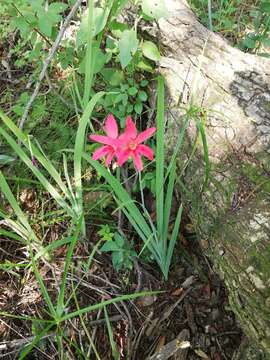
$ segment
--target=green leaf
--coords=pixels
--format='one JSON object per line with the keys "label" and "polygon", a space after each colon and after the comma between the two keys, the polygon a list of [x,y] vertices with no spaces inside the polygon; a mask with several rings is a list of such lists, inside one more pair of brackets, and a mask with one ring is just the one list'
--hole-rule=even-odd
{"label": "green leaf", "polygon": [[66,10],[68,6],[66,6],[68,5],[63,3],[57,2],[55,2],[49,5],[49,11],[51,11],[55,13],[60,13]]}
{"label": "green leaf", "polygon": [[270,2],[268,1],[263,1],[260,6],[261,10],[265,12],[270,12]]}
{"label": "green leaf", "polygon": [[122,32],[129,29],[128,25],[123,23],[118,22],[115,20],[110,22],[109,27],[111,29],[112,33],[116,38],[120,38],[122,34]]}
{"label": "green leaf", "polygon": [[133,109],[133,105],[131,104],[130,103],[127,107],[127,112],[128,114],[132,113]]}
{"label": "green leaf", "polygon": [[142,80],[140,83],[140,86],[143,87],[147,86],[149,84],[148,80],[144,80],[146,79]]}
{"label": "green leaf", "polygon": [[160,237],[162,235],[162,231],[164,224],[164,167],[165,163],[164,154],[164,136],[165,130],[164,109],[165,89],[164,81],[163,77],[159,76],[158,79],[158,87],[157,110],[157,128],[156,141],[157,145],[156,152],[156,206],[157,226],[157,230]]}
{"label": "green leaf", "polygon": [[101,70],[101,73],[105,81],[109,83],[109,84],[113,86],[117,86],[121,84],[121,83],[124,79],[124,76],[123,71],[115,69],[116,68],[105,68]]}
{"label": "green leaf", "polygon": [[30,27],[26,20],[22,17],[17,17],[19,18],[15,18],[12,22],[12,26],[15,26],[13,27],[18,28],[21,34],[22,38],[26,38],[29,34],[31,28]]}
{"label": "green leaf", "polygon": [[247,37],[242,41],[242,45],[247,48],[251,49],[255,48],[256,44],[256,40],[253,39],[249,37]]}
{"label": "green leaf", "polygon": [[128,89],[128,94],[132,96],[136,95],[138,91],[139,90],[135,87],[132,87]]}
{"label": "green leaf", "polygon": [[63,315],[65,308],[64,300],[65,298],[65,292],[67,281],[67,277],[72,258],[76,244],[77,243],[79,239],[83,216],[81,216],[76,225],[76,227],[72,236],[65,260],[63,274],[60,287],[60,291],[57,300],[56,312],[59,318]]}
{"label": "green leaf", "polygon": [[120,250],[118,245],[115,243],[117,242],[115,242],[111,240],[112,241],[108,241],[101,247],[100,251],[105,252],[114,251],[118,251]]}
{"label": "green leaf", "polygon": [[38,25],[41,32],[45,35],[49,37],[52,35],[52,29],[53,25],[50,21],[47,16],[43,15],[45,16],[40,16],[38,20]]}
{"label": "green leaf", "polygon": [[[93,59],[95,59],[93,71],[93,74],[95,74],[101,71],[105,64],[107,59],[108,54],[104,54],[99,48],[95,47],[94,46],[92,51],[93,51],[92,55]],[[84,74],[86,69],[85,70],[86,64],[86,55],[83,60],[81,62],[79,68],[79,72],[82,74]]]}
{"label": "green leaf", "polygon": [[162,18],[166,18],[168,15],[168,10],[165,4],[165,0],[143,0],[142,3],[142,9],[144,13],[148,16],[152,18],[158,19]]}
{"label": "green leaf", "polygon": [[137,102],[134,106],[135,113],[136,112],[139,116],[142,112],[143,108],[143,106],[141,102]]}
{"label": "green leaf", "polygon": [[115,241],[119,247],[123,247],[125,242],[124,238],[119,233],[115,233],[114,237],[115,239]]}
{"label": "green leaf", "polygon": [[127,94],[123,94],[122,93],[118,94],[118,95],[114,97],[114,104],[116,104],[120,102],[125,102],[127,99]]}
{"label": "green leaf", "polygon": [[145,101],[146,101],[148,97],[146,92],[144,91],[139,91],[139,92],[138,96],[140,100],[144,102]]}
{"label": "green leaf", "polygon": [[[96,36],[98,34],[103,30],[106,24],[109,13],[109,8],[104,9],[100,8],[94,8],[93,15],[93,31],[92,36]],[[76,42],[76,46],[78,47],[87,43],[87,41],[89,34],[88,23],[88,19],[87,14],[82,18],[81,23],[79,30],[77,34]]]}
{"label": "green leaf", "polygon": [[149,41],[144,41],[142,47],[142,52],[144,56],[151,60],[155,61],[159,61],[161,57],[159,51],[157,47],[153,42]]}
{"label": "green leaf", "polygon": [[154,68],[151,63],[148,59],[145,58],[143,59],[136,64],[136,67],[145,71],[152,73],[154,72]]}
{"label": "green leaf", "polygon": [[132,55],[137,51],[139,41],[138,41],[136,32],[133,30],[127,30],[122,33],[121,39],[119,41],[120,61],[122,68],[124,68],[129,64],[132,59]]}

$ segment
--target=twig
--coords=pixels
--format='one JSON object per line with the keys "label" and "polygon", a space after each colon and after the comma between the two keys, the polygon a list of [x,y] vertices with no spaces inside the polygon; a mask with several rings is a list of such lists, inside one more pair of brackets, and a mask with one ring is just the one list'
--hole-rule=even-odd
{"label": "twig", "polygon": [[14,79],[14,80],[9,78],[1,77],[0,75],[0,81],[7,82],[13,84],[19,84],[20,81],[18,79]]}
{"label": "twig", "polygon": [[75,14],[80,5],[82,0],[77,0],[70,12],[66,18],[63,24],[53,45],[50,50],[48,55],[44,63],[42,70],[40,74],[33,93],[30,98],[27,104],[23,115],[19,123],[19,128],[22,129],[31,107],[34,101],[38,94],[42,81],[44,78],[49,65],[51,62],[55,53],[57,50],[60,44],[64,34],[71,20]]}

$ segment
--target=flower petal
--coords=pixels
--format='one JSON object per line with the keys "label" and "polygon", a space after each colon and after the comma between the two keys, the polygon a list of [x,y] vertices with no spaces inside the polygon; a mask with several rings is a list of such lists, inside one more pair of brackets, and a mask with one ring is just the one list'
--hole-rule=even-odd
{"label": "flower petal", "polygon": [[152,127],[148,129],[139,134],[136,139],[137,144],[144,142],[145,140],[149,138],[155,133],[156,129],[155,127]]}
{"label": "flower petal", "polygon": [[154,153],[152,149],[148,146],[140,144],[139,146],[138,144],[136,151],[139,155],[143,155],[144,156],[150,160],[153,160],[154,156]]}
{"label": "flower petal", "polygon": [[98,135],[90,135],[89,138],[90,139],[93,141],[107,145],[116,146],[117,142],[117,140],[116,139],[112,139],[106,136]]}
{"label": "flower petal", "polygon": [[101,147],[94,152],[92,156],[93,160],[97,160],[100,159],[100,158],[105,156],[111,152],[111,147],[109,146],[103,146]]}
{"label": "flower petal", "polygon": [[109,167],[113,158],[115,154],[114,150],[113,152],[112,150],[108,155],[106,159],[105,164],[108,168]]}
{"label": "flower petal", "polygon": [[131,154],[132,153],[128,150],[124,151],[121,151],[117,153],[116,153],[118,160],[117,162],[119,166],[122,166],[129,158]]}
{"label": "flower petal", "polygon": [[137,135],[137,130],[135,125],[130,116],[126,120],[126,126],[125,131],[122,137],[124,139],[135,139]]}
{"label": "flower petal", "polygon": [[115,139],[118,137],[118,126],[114,117],[112,114],[109,114],[108,118],[106,120],[104,128],[105,131],[108,136],[109,137]]}
{"label": "flower petal", "polygon": [[136,168],[139,172],[143,170],[143,165],[140,155],[139,156],[138,151],[137,153],[136,151],[132,153],[132,155],[134,162]]}

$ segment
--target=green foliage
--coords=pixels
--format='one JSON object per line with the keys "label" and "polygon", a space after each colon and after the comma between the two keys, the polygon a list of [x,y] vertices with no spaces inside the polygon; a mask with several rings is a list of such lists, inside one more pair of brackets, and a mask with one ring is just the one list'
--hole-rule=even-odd
{"label": "green foliage", "polygon": [[208,0],[189,0],[190,5],[204,25],[209,27],[209,18],[210,16],[213,26],[213,31],[218,32],[222,34],[233,42],[237,44],[242,36],[242,32],[246,27],[249,21],[249,3],[241,0],[212,0],[211,5],[210,14],[208,7]]}
{"label": "green foliage", "polygon": [[132,258],[133,258],[137,255],[133,248],[132,244],[130,244],[124,236],[119,234],[117,231],[114,235],[113,233],[113,239],[107,239],[106,243],[102,246],[100,250],[104,252],[111,252],[112,254],[112,260],[114,268],[118,271],[122,269],[127,269],[131,270],[133,265]]}
{"label": "green foliage", "polygon": [[269,39],[270,23],[270,10],[269,1],[257,1],[253,2],[249,1],[233,0],[225,0],[221,1],[215,0],[211,2],[211,8],[209,14],[208,0],[189,0],[190,5],[198,15],[204,25],[209,26],[209,16],[213,24],[213,30],[222,34],[234,43],[242,50],[256,53],[256,54],[268,57],[269,56],[268,52],[260,52],[264,49],[263,51],[268,50],[270,43]]}
{"label": "green foliage", "polygon": [[[115,197],[120,209],[125,215],[134,228],[138,235],[144,243],[141,253],[147,248],[159,266],[166,280],[168,279],[169,270],[174,248],[176,243],[179,229],[182,212],[182,205],[178,208],[172,233],[173,234],[169,235],[169,225],[174,185],[176,180],[176,156],[183,143],[183,139],[186,128],[184,127],[180,133],[176,146],[176,148],[165,174],[164,143],[164,132],[165,128],[164,117],[164,80],[159,76],[158,83],[157,120],[157,139],[155,180],[156,184],[155,188],[157,220],[155,226],[153,223],[144,204],[143,192],[141,188],[142,205],[141,203],[142,210],[134,201],[129,194],[123,187],[120,181],[109,173],[105,168],[91,158],[88,154],[84,154],[84,158],[95,168],[98,173],[104,177],[114,192]],[[111,248],[119,249],[121,242],[117,245],[113,244]]]}
{"label": "green foliage", "polygon": [[270,37],[269,39],[270,31],[270,5],[268,1],[262,1],[258,9],[250,12],[251,17],[252,19],[253,31],[248,33],[243,39],[240,43],[239,46],[242,50],[246,50],[251,51],[263,56],[269,57],[270,55],[264,52],[260,52],[262,48],[266,48],[266,49],[270,47]]}
{"label": "green foliage", "polygon": [[135,112],[137,115],[141,115],[143,108],[144,104],[148,101],[148,95],[144,88],[148,84],[147,80],[136,81],[132,76],[132,70],[126,79],[124,72],[120,71],[116,73],[113,72],[113,69],[103,69],[105,70],[102,72],[104,83],[105,81],[107,89],[112,93],[106,95],[102,103],[107,114],[108,113],[112,113],[119,119],[122,129],[125,125],[125,120],[127,116]]}
{"label": "green foliage", "polygon": [[[115,1],[105,0],[99,7],[94,6],[94,1],[89,0],[87,13],[82,15],[82,22],[80,28],[74,38],[66,38],[61,44],[50,70],[58,76],[59,64],[70,74],[64,81],[56,83],[64,91],[58,91],[73,100],[74,109],[70,110],[53,90],[42,89],[42,95],[37,97],[23,132],[16,124],[16,121],[7,116],[0,110],[0,137],[10,148],[11,154],[0,154],[0,165],[7,166],[15,161],[25,165],[37,180],[27,179],[30,183],[41,185],[50,198],[50,202],[60,211],[68,226],[65,234],[58,239],[48,244],[42,242],[43,238],[34,229],[31,217],[21,208],[4,175],[0,172],[0,189],[13,211],[12,217],[2,212],[0,214],[9,230],[0,231],[2,235],[21,242],[22,246],[28,249],[27,265],[33,273],[38,283],[45,308],[46,320],[20,317],[22,320],[31,321],[34,340],[20,351],[19,359],[27,358],[34,347],[43,345],[43,339],[53,328],[60,355],[61,353],[61,341],[67,321],[78,316],[83,324],[84,319],[83,314],[101,309],[115,302],[136,298],[147,293],[124,295],[81,308],[76,300],[77,284],[70,295],[69,279],[68,275],[72,274],[73,266],[72,260],[76,245],[86,235],[85,217],[89,215],[86,210],[83,193],[86,188],[83,159],[88,129],[95,130],[90,119],[101,117],[106,112],[112,112],[122,120],[129,114],[135,113],[140,116],[149,97],[146,88],[148,84],[144,71],[154,72],[155,64],[160,58],[158,47],[151,42],[140,39],[137,32],[137,24],[140,19],[139,13],[132,27],[117,21],[117,15],[126,4],[126,0]],[[75,1],[16,0],[2,0],[0,10],[10,17],[13,29],[18,29],[20,36],[11,53],[16,59],[15,66],[22,68],[27,65],[27,70],[34,68],[33,80],[35,81],[51,46],[56,38],[61,22]],[[98,234],[105,243],[101,250],[111,252],[113,264],[116,269],[132,268],[132,260],[136,255],[132,245],[123,234],[112,232],[107,224],[102,226]],[[152,228],[147,224],[148,216],[137,208],[121,188],[117,194],[120,208],[124,211],[134,227],[156,255],[156,259],[161,263],[162,253],[158,254],[158,247],[154,249]],[[61,278],[57,286],[60,291],[52,293],[52,288],[47,286],[40,267],[51,258],[53,251],[61,247],[67,249]],[[16,94],[18,101],[10,106],[14,116],[21,117],[29,98],[29,93],[24,90]],[[12,275],[20,264],[6,262],[2,267]],[[88,271],[96,251],[99,247],[99,241],[82,268]],[[90,159],[90,164],[104,176],[104,168]],[[144,15],[148,15],[147,2],[143,2]],[[112,333],[107,321],[110,339],[113,348]],[[110,197],[111,188],[107,185],[103,185]],[[158,18],[162,15],[160,11],[150,15]],[[59,155],[56,161],[51,159],[55,152]],[[76,311],[70,304],[74,299]],[[127,206],[126,201],[131,201],[132,205]],[[114,357],[118,356],[114,347]],[[101,182],[99,177],[93,181]],[[63,162],[59,162],[62,154]]]}
{"label": "green foliage", "polygon": [[55,38],[55,31],[58,24],[62,19],[62,13],[67,9],[67,5],[61,2],[53,2],[46,6],[45,4],[45,0],[21,0],[15,3],[8,0],[4,0],[10,7],[10,11],[14,14],[12,23],[14,28],[19,28],[22,38],[26,39],[31,36],[33,31],[39,31],[46,37],[51,38]]}
{"label": "green foliage", "polygon": [[149,41],[144,41],[142,45],[142,52],[145,57],[151,60],[155,61],[159,61],[161,57],[159,51],[157,47],[153,42]]}
{"label": "green foliage", "polygon": [[121,37],[118,44],[119,48],[120,56],[120,62],[123,69],[129,64],[132,59],[133,55],[136,53],[138,46],[138,41],[136,33],[134,30],[126,30],[122,32]]}
{"label": "green foliage", "polygon": [[101,228],[97,233],[100,237],[101,240],[106,241],[111,241],[113,239],[114,235],[114,234],[111,230],[108,224],[104,225],[101,225]]}

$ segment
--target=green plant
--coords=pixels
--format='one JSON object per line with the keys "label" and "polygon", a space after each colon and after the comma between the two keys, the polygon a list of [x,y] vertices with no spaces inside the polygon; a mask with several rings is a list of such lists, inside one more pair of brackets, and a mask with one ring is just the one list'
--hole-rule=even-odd
{"label": "green plant", "polygon": [[112,254],[112,260],[114,268],[118,271],[121,269],[127,269],[131,270],[133,264],[132,259],[137,255],[133,248],[132,244],[130,244],[124,236],[122,233],[122,235],[117,232],[113,235],[113,239],[107,239],[107,240],[100,250],[104,252],[111,252]]}
{"label": "green plant", "polygon": [[107,171],[103,166],[92,160],[88,154],[83,155],[86,160],[103,176],[110,185],[114,192],[117,203],[132,225],[141,239],[143,240],[144,246],[141,252],[147,247],[158,264],[166,280],[168,279],[169,269],[175,244],[177,239],[180,223],[182,211],[182,205],[179,207],[171,236],[169,234],[169,225],[174,184],[176,179],[176,156],[182,145],[185,128],[181,131],[175,151],[168,166],[166,173],[164,171],[165,166],[164,151],[164,79],[159,76],[158,81],[157,127],[156,169],[156,202],[157,222],[155,227],[145,207],[144,202],[143,193],[141,190],[142,198],[142,203],[139,208],[134,201],[118,180]]}
{"label": "green plant", "polygon": [[116,117],[120,119],[120,124],[122,128],[124,128],[126,116],[131,114],[135,111],[136,115],[141,115],[144,105],[148,100],[148,95],[144,88],[148,85],[148,81],[145,79],[137,82],[132,76],[132,72],[126,80],[123,70],[116,73],[114,69],[104,68],[101,72],[107,88],[111,93],[110,95],[106,95],[102,103],[106,112],[109,113],[113,113]]}
{"label": "green plant", "polygon": [[[89,160],[85,155],[85,135],[89,126],[93,130],[92,116],[109,110],[110,106],[103,103],[104,96],[122,97],[120,103],[113,109],[123,113],[134,110],[139,116],[148,97],[145,88],[148,84],[142,73],[137,74],[138,69],[152,71],[160,56],[158,49],[153,43],[141,40],[137,34],[137,23],[144,14],[140,14],[131,28],[117,24],[116,17],[128,1],[104,1],[103,7],[94,6],[94,0],[89,0],[84,24],[87,38],[80,33],[75,47],[71,39],[63,41],[51,68],[61,60],[62,66],[71,70],[65,86],[70,89],[76,115],[71,128],[65,131],[63,122],[67,119],[61,112],[67,113],[50,95],[37,98],[25,132],[19,129],[13,120],[0,110],[1,125],[0,136],[11,149],[11,155],[4,155],[0,160],[5,165],[14,160],[24,163],[37,180],[13,177],[11,181],[23,182],[39,188],[43,187],[56,209],[54,214],[43,214],[41,223],[47,216],[47,222],[57,223],[57,216],[64,218],[67,225],[65,234],[49,244],[36,230],[34,226],[38,219],[33,219],[22,210],[4,174],[0,172],[0,185],[1,191],[13,210],[12,216],[0,211],[1,220],[9,230],[0,230],[0,234],[20,242],[29,251],[24,264],[6,262],[0,266],[11,275],[18,276],[17,269],[27,267],[34,275],[38,283],[45,308],[40,317],[19,316],[3,312],[1,316],[19,318],[25,321],[31,321],[34,340],[20,351],[19,359],[27,358],[34,347],[44,347],[47,334],[54,339],[60,358],[64,358],[63,346],[67,322],[78,316],[97,358],[98,357],[83,315],[103,308],[115,302],[132,299],[147,294],[142,293],[119,296],[112,299],[98,301],[92,305],[81,307],[78,300],[78,288],[82,278],[75,286],[70,276],[73,271],[72,259],[78,242],[85,239],[86,230],[85,219],[95,204],[86,209],[83,196],[86,186],[83,159]],[[19,56],[23,49],[25,55],[16,61],[16,66],[20,67],[28,63],[34,65],[36,74],[42,66],[47,50],[55,39],[63,15],[75,1],[62,2],[22,0],[16,1],[5,0],[5,10],[13,19],[13,27],[19,29],[21,37],[13,54]],[[137,255],[133,250],[133,245],[119,233],[114,233],[105,225],[99,232],[101,239],[106,241],[102,251],[111,251],[114,265],[116,269],[132,267],[132,258]],[[51,294],[51,289],[42,273],[43,263],[48,263],[54,251],[62,248],[67,249],[60,281],[56,285],[59,290]],[[28,101],[28,94],[22,93],[17,104],[12,108],[14,115],[21,116]],[[121,81],[116,84],[104,76],[105,69],[113,69],[114,74],[123,74]],[[106,310],[104,310],[108,332],[113,351],[113,357],[118,358],[117,350],[112,337],[112,332]],[[84,272],[88,272],[95,254],[102,241],[96,243],[88,259],[83,265]],[[143,1],[142,9],[147,16],[160,17],[160,10],[153,13],[147,1]],[[62,152],[63,158],[62,163],[51,160],[52,152],[61,150],[65,145],[70,147]],[[53,139],[47,135],[49,130],[59,136],[58,144],[48,144],[45,152],[43,143]],[[127,52],[124,45],[131,34],[133,45]],[[104,37],[113,39],[113,44],[104,45]],[[123,95],[127,90],[128,96],[127,102],[123,101]],[[147,215],[143,214],[136,221],[144,221]],[[111,197],[108,184],[103,186]],[[37,134],[44,132],[45,141]],[[77,346],[76,351],[81,357],[82,353]],[[54,115],[51,106],[58,111]],[[73,129],[78,122],[77,131]],[[72,290],[68,287],[71,281]],[[124,109],[118,107],[124,105]]]}
{"label": "green plant", "polygon": [[113,239],[114,235],[114,234],[111,230],[108,224],[104,225],[101,225],[101,229],[96,233],[101,237],[99,238],[103,241],[111,241]]}
{"label": "green plant", "polygon": [[[246,29],[249,24],[250,20],[250,9],[252,9],[254,5],[254,2],[249,1],[233,0],[188,0],[192,8],[198,16],[201,22],[212,30],[220,33],[235,44],[239,44],[243,36],[243,33]],[[255,1],[255,6],[256,4],[259,1]]]}
{"label": "green plant", "polygon": [[[37,255],[42,255],[48,251],[49,247],[42,249],[36,247],[39,242],[30,226],[26,216],[21,210],[16,200],[12,194],[8,185],[2,173],[0,171],[0,183],[1,189],[18,217],[20,224],[13,221],[9,220],[13,228],[19,228],[21,235],[28,246],[31,268],[34,273],[40,287],[41,293],[48,308],[49,320],[35,319],[33,324],[34,328],[35,339],[21,351],[19,359],[21,360],[25,358],[35,346],[37,346],[43,338],[46,335],[50,332],[52,327],[56,327],[57,330],[55,336],[56,338],[61,336],[62,331],[61,326],[65,321],[81,315],[87,312],[93,311],[115,302],[134,298],[145,295],[147,293],[142,293],[120,296],[110,300],[103,301],[98,304],[93,305],[67,313],[66,310],[71,299],[65,299],[68,272],[70,267],[73,254],[76,244],[79,239],[82,227],[82,216],[70,231],[69,238],[64,242],[68,244],[68,249],[64,265],[64,268],[62,278],[60,285],[60,290],[55,303],[54,304],[49,294],[48,290],[39,270],[37,261],[38,259]],[[90,265],[97,247],[96,246],[89,258],[88,267]],[[10,316],[7,313],[1,312],[1,316]],[[63,239],[58,242],[58,246],[63,245]],[[37,323],[40,331],[36,332]],[[38,254],[34,256],[34,248]],[[42,330],[40,326],[42,323]]]}
{"label": "green plant", "polygon": [[259,55],[262,55],[268,57],[270,56],[267,52],[260,52],[262,48],[269,48],[270,44],[270,38],[269,40],[270,30],[270,5],[269,1],[261,1],[258,9],[251,11],[250,15],[252,19],[252,23],[254,30],[245,35],[245,36],[240,43],[239,46],[242,50],[251,51]]}

